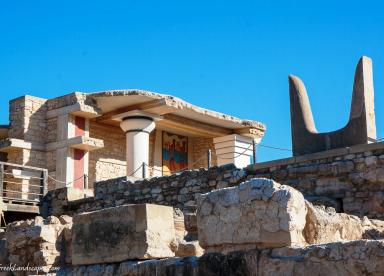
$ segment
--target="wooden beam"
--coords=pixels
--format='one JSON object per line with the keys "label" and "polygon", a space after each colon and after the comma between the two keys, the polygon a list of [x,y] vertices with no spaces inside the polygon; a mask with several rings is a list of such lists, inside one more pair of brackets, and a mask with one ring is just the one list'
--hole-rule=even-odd
{"label": "wooden beam", "polygon": [[[164,99],[157,99],[159,100],[154,100],[142,103],[132,105],[125,107],[109,112],[106,113],[101,116],[94,119],[97,122],[101,122],[109,120],[114,116],[123,113],[135,110],[150,111],[156,112],[157,110],[161,113],[165,113],[170,112],[172,107],[166,108],[164,107],[167,107],[166,100]],[[158,114],[161,115],[163,114]]]}
{"label": "wooden beam", "polygon": [[161,127],[166,128],[183,131],[184,132],[188,132],[197,136],[208,137],[212,138],[232,134],[234,132],[230,129],[220,127],[204,123],[191,119],[172,114],[163,114],[163,120],[158,121],[156,124]]}

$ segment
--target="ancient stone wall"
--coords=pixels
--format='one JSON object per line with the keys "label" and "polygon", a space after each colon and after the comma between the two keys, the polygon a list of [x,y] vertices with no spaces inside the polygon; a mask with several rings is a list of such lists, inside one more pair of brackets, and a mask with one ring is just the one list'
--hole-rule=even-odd
{"label": "ancient stone wall", "polygon": [[300,248],[287,248],[255,250],[234,252],[228,254],[214,253],[206,254],[199,258],[195,257],[176,258],[142,261],[127,261],[119,263],[70,267],[61,269],[57,274],[58,276],[65,275],[126,276],[165,275],[188,275],[192,276],[205,275],[224,275],[229,276],[242,275],[246,276],[269,275],[381,275],[384,270],[383,256],[384,252],[384,242],[377,240],[361,240],[355,241],[324,244]]}
{"label": "ancient stone wall", "polygon": [[335,150],[306,156],[291,158],[263,163],[259,163],[244,170],[237,169],[232,165],[211,168],[210,170],[204,169],[188,171],[167,177],[159,177],[133,183],[126,181],[125,177],[117,178],[99,182],[95,184],[95,200],[89,200],[81,206],[84,210],[101,208],[103,206],[114,206],[129,203],[151,203],[167,205],[182,208],[196,205],[196,199],[198,195],[212,190],[236,185],[246,178],[260,177],[271,178],[280,183],[291,186],[299,190],[304,194],[305,198],[315,204],[333,207],[338,211],[342,211],[355,215],[362,216],[366,215],[371,218],[384,218],[384,143],[377,143],[347,149]]}
{"label": "ancient stone wall", "polygon": [[214,146],[213,139],[211,138],[195,137],[191,137],[192,152],[193,160],[193,164],[192,168],[196,169],[203,168],[207,168],[208,166],[207,153],[208,149],[212,149],[212,166],[216,166],[217,164],[217,159],[215,154],[214,156]]}
{"label": "ancient stone wall", "polygon": [[153,178],[148,180],[133,182],[126,181],[126,177],[121,177],[95,183],[94,192],[94,197],[86,198],[82,199],[74,197],[70,199],[68,196],[73,193],[71,188],[66,188],[49,191],[44,200],[49,215],[72,214],[87,211],[98,210],[104,208],[126,204],[141,203],[151,203],[176,207],[187,211],[190,209],[194,211],[196,207],[196,200],[199,195],[210,191],[216,189],[228,187],[236,185],[242,181],[246,176],[244,171],[236,168],[232,165],[225,165],[227,166],[215,167],[208,170],[204,169],[187,171],[176,175]]}
{"label": "ancient stone wall", "polygon": [[[242,183],[237,186],[216,190],[200,196],[197,203],[197,224],[199,235],[198,239],[202,248],[198,248],[197,241],[190,242],[187,234],[183,237],[183,227],[179,227],[183,215],[173,208],[151,204],[123,205],[75,215],[73,221],[68,216],[52,217],[44,220],[40,217],[22,222],[14,222],[7,226],[6,234],[8,257],[4,253],[0,257],[19,266],[29,264],[46,267],[46,271],[54,265],[60,264],[61,268],[56,275],[191,275],[305,275],[319,271],[328,275],[381,275],[383,270],[384,248],[384,222],[343,214],[336,214],[332,208],[316,207],[304,199],[303,195],[292,187],[281,185],[269,179],[256,178]],[[204,255],[197,259],[203,249],[207,250]],[[189,256],[184,259],[172,256]],[[199,178],[195,176],[187,181]],[[215,168],[214,173],[221,169]],[[0,248],[5,246],[0,243]]]}
{"label": "ancient stone wall", "polygon": [[[31,142],[36,145],[44,145],[47,133],[46,130],[46,123],[45,116],[47,108],[45,99],[43,99],[31,96],[24,96],[10,101],[9,109],[10,128],[8,134],[10,138],[16,138]],[[23,149],[22,148],[13,150],[11,154],[8,155],[8,162],[40,167],[45,167],[46,163],[46,159],[45,152],[42,147],[38,147],[39,149],[35,148],[31,150]]]}
{"label": "ancient stone wall", "polygon": [[367,216],[373,218],[384,218],[384,143],[374,143],[376,144],[362,145],[349,148],[334,150],[313,154],[291,158],[256,164],[247,168],[248,178],[259,177],[271,178],[282,184],[286,184],[295,188],[302,192],[306,198],[311,202],[333,207],[339,211],[360,216]]}
{"label": "ancient stone wall", "polygon": [[92,187],[94,182],[101,181],[117,177],[126,176],[126,155],[125,151],[126,145],[125,146],[126,140],[125,135],[121,128],[100,124],[96,122],[90,121],[89,129],[90,137],[104,140],[104,147],[95,151],[91,151],[89,154],[89,179],[90,187]]}
{"label": "ancient stone wall", "polygon": [[245,176],[244,170],[237,169],[232,165],[226,165],[228,166],[214,167],[208,170],[204,169],[187,171],[177,174],[171,176],[154,178],[133,183],[125,181],[125,177],[99,182],[95,184],[95,202],[92,208],[96,208],[114,206],[129,203],[153,203],[157,204],[177,207],[182,209],[188,206],[196,206],[196,202],[197,198],[200,194],[208,192],[215,189],[237,185]]}
{"label": "ancient stone wall", "polygon": [[50,99],[47,103],[47,109],[48,111],[52,110],[71,105],[75,104],[79,102],[95,107],[97,107],[96,103],[89,95],[82,93],[78,92],[74,92],[74,93],[67,94],[53,99]]}

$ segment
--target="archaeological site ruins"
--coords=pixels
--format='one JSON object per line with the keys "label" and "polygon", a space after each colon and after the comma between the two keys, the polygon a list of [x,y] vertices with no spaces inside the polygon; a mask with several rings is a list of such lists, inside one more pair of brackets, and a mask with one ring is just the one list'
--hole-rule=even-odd
{"label": "archaeological site ruins", "polygon": [[304,82],[291,74],[288,79],[291,111],[292,157],[265,162],[257,162],[257,151],[267,127],[258,121],[244,120],[198,107],[172,96],[137,90],[114,90],[87,94],[77,92],[52,99],[25,96],[9,101],[9,125],[0,126],[0,275],[123,275],[130,276],[159,275],[179,276],[242,275],[384,275],[384,142],[376,136],[372,63],[370,58],[362,56],[357,65],[354,80],[350,117],[344,128],[326,133],[319,133],[316,128]]}

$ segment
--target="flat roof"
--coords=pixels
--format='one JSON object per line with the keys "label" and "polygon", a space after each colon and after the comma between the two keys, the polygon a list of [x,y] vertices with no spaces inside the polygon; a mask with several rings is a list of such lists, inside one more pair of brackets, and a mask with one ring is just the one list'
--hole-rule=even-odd
{"label": "flat roof", "polygon": [[148,91],[133,89],[129,90],[109,90],[87,94],[96,100],[98,106],[104,114],[130,106],[139,106],[157,100],[163,104],[149,110],[158,115],[169,113],[197,121],[216,126],[230,129],[255,128],[261,131],[265,131],[266,126],[260,122],[252,120],[244,120],[233,116],[210,110],[199,107],[189,103],[179,98],[169,95],[156,93]]}

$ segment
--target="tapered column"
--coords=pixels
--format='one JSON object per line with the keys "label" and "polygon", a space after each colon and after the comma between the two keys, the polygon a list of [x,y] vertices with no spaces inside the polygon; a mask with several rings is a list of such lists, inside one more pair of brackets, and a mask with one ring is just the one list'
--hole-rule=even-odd
{"label": "tapered column", "polygon": [[139,115],[132,113],[133,114],[128,114],[123,118],[121,120],[120,126],[126,134],[126,150],[127,172],[127,177],[141,178],[143,174],[143,168],[145,171],[145,175],[148,176],[148,167],[146,166],[142,168],[143,163],[148,164],[149,162],[149,135],[155,128],[155,118],[147,115]]}

